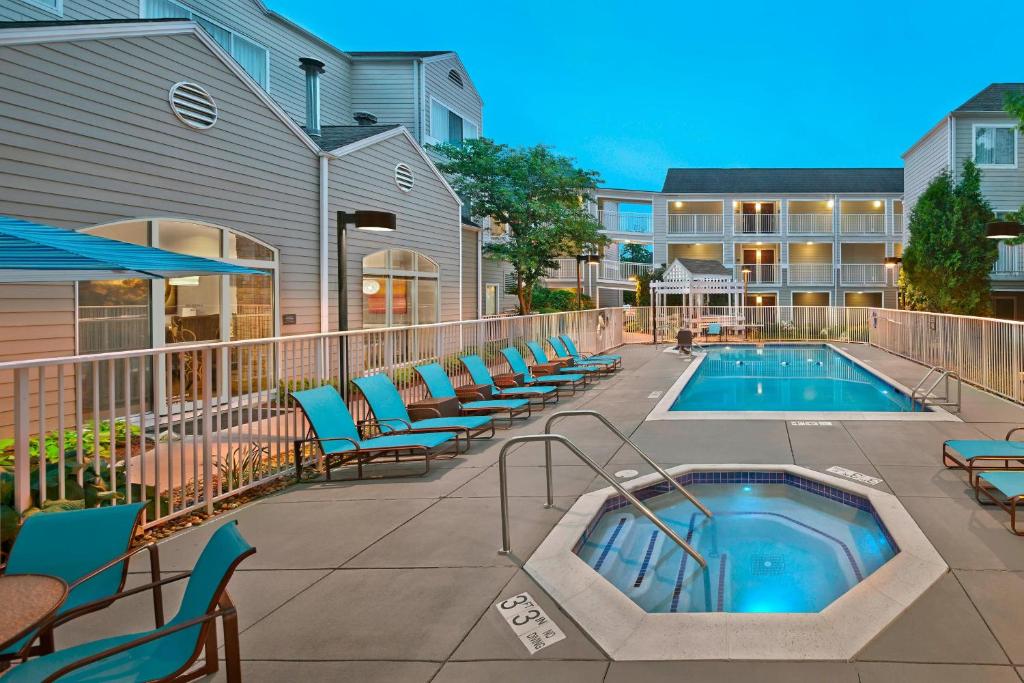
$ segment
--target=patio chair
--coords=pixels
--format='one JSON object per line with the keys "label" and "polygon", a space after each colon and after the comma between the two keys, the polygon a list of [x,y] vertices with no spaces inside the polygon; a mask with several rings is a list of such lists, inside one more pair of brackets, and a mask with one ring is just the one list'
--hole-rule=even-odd
{"label": "patio chair", "polygon": [[[430,461],[448,441],[456,440],[454,451],[458,452],[458,434],[450,431],[444,432],[390,434],[364,440],[340,394],[332,386],[323,386],[318,388],[292,392],[292,396],[300,405],[310,426],[312,436],[294,441],[294,454],[297,479],[301,477],[302,467],[302,446],[307,443],[316,443],[324,456],[327,481],[331,480],[332,462],[343,465],[353,461],[357,464],[357,479],[363,479],[363,465],[369,462],[392,455],[397,463],[402,457],[422,458],[425,464],[424,472],[390,476],[397,478],[405,476],[421,476],[429,472]],[[381,476],[374,479],[391,477]]]}
{"label": "patio chair", "polygon": [[579,352],[571,336],[564,334],[558,337],[563,343],[569,355],[580,362],[592,361],[601,362],[605,362],[612,361],[615,367],[621,368],[622,362],[622,356],[614,354],[587,354]]}
{"label": "patio chair", "polygon": [[420,433],[451,431],[460,433],[464,436],[467,450],[472,438],[486,435],[488,439],[496,434],[493,418],[484,415],[453,417],[442,417],[439,412],[436,417],[418,420],[413,420],[397,388],[389,377],[383,373],[370,376],[357,378],[352,380],[368,402],[374,417],[372,421],[365,421],[359,425],[374,424],[382,434],[399,432]]}
{"label": "patio chair", "polygon": [[500,351],[508,362],[512,372],[523,376],[525,386],[544,385],[555,385],[560,388],[571,389],[573,396],[578,389],[586,388],[587,378],[584,374],[572,373],[560,373],[542,374],[535,376],[520,352],[514,347],[506,347]]}
{"label": "patio chair", "polygon": [[[157,593],[164,585],[186,578],[188,580],[178,613],[167,624],[150,631],[110,637],[78,645],[25,662],[13,668],[2,677],[4,683],[49,683],[53,681],[187,681],[215,673],[219,669],[216,620],[221,618],[225,641],[226,679],[229,683],[241,682],[239,642],[236,610],[226,591],[227,583],[240,562],[256,551],[238,532],[236,520],[219,527],[210,538],[191,572],[182,573],[119,593],[114,599],[151,590]],[[71,619],[72,615],[55,616],[46,628],[51,629]],[[200,669],[189,670],[205,649],[205,661]],[[99,540],[99,534],[89,533],[88,539]]]}
{"label": "patio chair", "polygon": [[[1024,471],[999,470],[980,472],[974,480],[974,487],[976,499],[981,504],[996,504],[1010,515],[1010,530],[1017,535],[1024,535],[1024,530],[1017,530],[1017,506],[1024,497]],[[987,498],[988,503],[981,500],[982,494]],[[1001,493],[1002,498],[998,497],[995,492]]]}
{"label": "patio chair", "polygon": [[614,361],[608,360],[581,359],[569,354],[567,348],[560,338],[556,336],[548,336],[547,341],[554,352],[557,360],[565,360],[569,361],[569,366],[574,369],[578,369],[587,366],[597,367],[602,371],[608,373],[615,372]]}
{"label": "patio chair", "polygon": [[[552,362],[548,357],[542,346],[533,340],[526,343],[537,364],[543,366],[551,366]],[[594,375],[603,371],[603,367],[595,365],[580,365],[571,367],[559,367],[558,372],[575,374]]]}
{"label": "patio chair", "polygon": [[723,337],[723,329],[720,323],[714,322],[716,323],[709,323],[706,328],[704,334],[705,340],[706,340],[713,336],[718,337],[720,341]]}
{"label": "patio chair", "polygon": [[[993,464],[1002,461],[1004,470],[1011,471],[1024,470],[1024,441],[1010,441],[1010,436],[1019,431],[1024,431],[1024,427],[1017,427],[1008,431],[1003,439],[951,440],[944,441],[942,448],[942,463],[948,469],[963,469],[968,473],[969,481],[973,486],[975,477],[975,469],[997,469]],[[1010,462],[1016,462],[1017,466],[1011,466]]]}
{"label": "patio chair", "polygon": [[[516,417],[526,413],[525,419],[529,418],[532,414],[531,402],[526,399],[499,399],[489,400],[480,395],[481,399],[460,404],[460,411],[470,414],[481,413],[507,413],[508,424],[509,428]],[[455,388],[443,367],[438,362],[424,365],[416,366],[415,369],[423,379],[431,395],[437,398],[453,397],[457,396]]]}
{"label": "patio chair", "polygon": [[[130,545],[145,507],[144,502],[79,510],[32,515],[26,519],[12,547],[4,573],[8,575],[31,574],[45,574],[63,579],[69,586],[68,596],[56,615],[71,617],[104,608],[116,599],[124,588],[130,558],[144,551],[148,551],[151,579],[156,582],[160,577],[158,550],[154,542],[131,549]],[[5,662],[16,658],[51,653],[54,649],[53,630],[37,630],[0,653],[0,672],[5,668]],[[163,609],[161,592],[153,591],[155,626],[163,626]]]}
{"label": "patio chair", "polygon": [[517,386],[500,388],[483,361],[478,355],[470,355],[459,358],[470,374],[474,383],[481,385],[490,385],[493,396],[505,398],[525,397],[529,399],[539,399],[539,405],[542,409],[550,401],[557,403],[559,399],[559,394],[556,386]]}

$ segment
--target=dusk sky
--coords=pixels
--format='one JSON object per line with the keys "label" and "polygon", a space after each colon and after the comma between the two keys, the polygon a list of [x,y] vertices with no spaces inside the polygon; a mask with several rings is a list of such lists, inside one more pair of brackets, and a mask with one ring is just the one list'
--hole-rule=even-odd
{"label": "dusk sky", "polygon": [[991,82],[1024,81],[1024,2],[1016,0],[961,2],[911,0],[852,2],[569,2],[561,0],[468,3],[444,8],[408,1],[345,3],[269,0],[267,5],[346,50],[454,50],[460,54],[484,100],[484,136],[513,145],[548,144],[602,175],[605,186],[659,190],[667,167],[852,166],[901,166],[901,154],[947,113]]}

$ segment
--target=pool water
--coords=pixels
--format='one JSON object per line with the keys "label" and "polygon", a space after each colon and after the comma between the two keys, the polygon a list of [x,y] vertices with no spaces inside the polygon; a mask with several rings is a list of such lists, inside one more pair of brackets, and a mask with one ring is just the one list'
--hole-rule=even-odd
{"label": "pool water", "polygon": [[896,549],[865,501],[858,506],[785,483],[707,483],[686,487],[714,513],[710,520],[678,492],[663,493],[644,501],[653,511],[707,560],[707,571],[630,506],[607,510],[577,548],[577,555],[647,612],[751,612],[796,613],[819,612],[894,556]]}
{"label": "pool water", "polygon": [[673,403],[671,411],[802,411],[825,412],[910,412],[913,403],[907,395],[827,346],[821,345],[768,345],[761,347],[739,345],[707,347],[706,356]]}

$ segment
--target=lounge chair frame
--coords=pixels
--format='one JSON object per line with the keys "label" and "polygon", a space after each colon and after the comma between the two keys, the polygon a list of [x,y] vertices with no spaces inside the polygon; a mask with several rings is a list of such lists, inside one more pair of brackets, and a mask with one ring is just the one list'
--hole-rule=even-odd
{"label": "lounge chair frame", "polygon": [[[510,429],[513,425],[513,421],[526,412],[526,416],[519,419],[529,419],[532,415],[533,402],[527,398],[526,404],[518,408],[505,408],[499,409],[482,407],[480,408],[468,408],[460,404],[460,412],[467,415],[476,414],[486,414],[496,417],[500,414],[502,415],[507,412],[507,425],[504,429]],[[516,400],[514,399],[488,399],[484,394],[477,392],[471,392],[476,400],[484,401],[487,400]],[[498,421],[492,420],[492,426]],[[466,395],[470,395],[467,391]]]}
{"label": "lounge chair frame", "polygon": [[[1009,514],[1010,518],[1010,531],[1016,535],[1020,536],[1024,536],[1024,530],[1017,529],[1017,509],[1018,505],[1024,497],[1020,495],[1002,499],[995,492],[998,490],[993,486],[985,486],[984,479],[980,476],[975,477],[973,488],[975,492],[975,496],[978,503],[984,505],[996,505]],[[985,502],[981,498],[982,494],[987,499]],[[985,472],[979,472],[979,476]]]}
{"label": "lounge chair frame", "polygon": [[[943,441],[942,450],[942,465],[948,469],[955,469],[964,470],[968,473],[969,483],[974,486],[977,478],[978,470],[987,470],[1024,471],[1024,456],[1017,458],[1002,456],[990,456],[982,455],[969,459],[960,459],[948,449],[948,445],[951,440]],[[1024,427],[1014,427],[1005,434],[1004,441],[1010,441],[1010,436],[1019,431],[1024,431]],[[991,463],[995,463],[1003,461],[1003,468],[996,468]],[[1019,466],[1010,466],[1011,461],[1019,463]],[[984,468],[974,463],[985,464]]]}
{"label": "lounge chair frame", "polygon": [[[430,460],[437,455],[431,448],[419,445],[376,447],[366,448],[350,437],[318,438],[312,428],[305,438],[294,441],[294,452],[296,475],[296,480],[300,480],[303,468],[302,449],[306,443],[315,443],[321,446],[321,453],[324,457],[326,481],[332,481],[331,472],[333,468],[342,466],[355,462],[357,469],[357,476],[355,480],[366,480],[400,478],[426,475],[430,469]],[[424,471],[398,475],[384,475],[369,477],[363,477],[363,466],[390,455],[394,457],[394,463],[401,462],[403,458],[423,459],[425,466]],[[329,441],[347,441],[353,445],[354,450],[328,454],[322,449],[322,444]],[[455,452],[458,452],[458,436],[456,436]]]}
{"label": "lounge chair frame", "polygon": [[[581,351],[580,352],[577,346],[577,352],[581,360],[586,361],[591,358],[595,358],[594,362],[596,363],[605,362],[599,359],[604,355],[599,353],[589,353]],[[568,345],[566,342],[566,338],[573,342],[573,346],[576,347],[575,342],[568,334],[563,334],[561,335],[556,335],[559,340],[561,340],[567,351],[572,355]],[[622,361],[619,357],[618,359],[609,359],[608,361],[614,369],[621,369],[622,365]]]}

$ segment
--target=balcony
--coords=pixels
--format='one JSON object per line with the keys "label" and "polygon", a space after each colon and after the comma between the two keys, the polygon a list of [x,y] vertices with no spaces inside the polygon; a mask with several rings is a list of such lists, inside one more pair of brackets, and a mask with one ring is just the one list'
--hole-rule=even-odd
{"label": "balcony", "polygon": [[638,278],[649,273],[653,270],[653,264],[610,260],[606,259],[601,261],[601,267],[599,275],[599,279],[620,282],[627,282]]}
{"label": "balcony", "polygon": [[601,210],[598,214],[598,219],[604,230],[611,232],[638,234],[651,234],[651,214],[636,212],[617,212]]}
{"label": "balcony", "polygon": [[773,213],[757,213],[753,214],[735,214],[735,233],[746,235],[775,235],[780,233],[780,218],[779,214]]}
{"label": "balcony", "polygon": [[1010,245],[1000,242],[998,246],[998,259],[991,272],[991,278],[995,280],[1007,281],[1012,280],[1024,280],[1024,245]]}
{"label": "balcony", "polygon": [[832,263],[790,263],[788,267],[788,283],[791,285],[832,285],[834,280],[834,267]]}
{"label": "balcony", "polygon": [[876,213],[872,214],[843,214],[841,217],[841,234],[852,235],[884,235],[886,231],[885,226],[885,215],[881,213]]}
{"label": "balcony", "polygon": [[744,276],[743,269],[749,269],[747,280],[747,285],[776,285],[781,284],[781,267],[775,263],[770,264],[757,264],[735,265],[734,276],[738,281],[743,281]]}
{"label": "balcony", "polygon": [[844,285],[876,285],[885,286],[887,283],[886,268],[884,264],[880,263],[845,263],[840,265],[841,275],[841,283]]}
{"label": "balcony", "polygon": [[668,214],[668,220],[667,235],[721,235],[723,231],[723,215],[719,214]]}
{"label": "balcony", "polygon": [[789,213],[788,233],[794,235],[817,235],[832,234],[833,230],[833,215],[830,213]]}
{"label": "balcony", "polygon": [[[577,262],[575,258],[556,258],[557,266],[548,272],[547,279],[562,280],[570,280],[575,281],[577,277]],[[584,273],[585,266],[581,266],[580,274]]]}
{"label": "balcony", "polygon": [[893,235],[902,235],[904,227],[904,217],[902,213],[894,213],[893,216]]}

